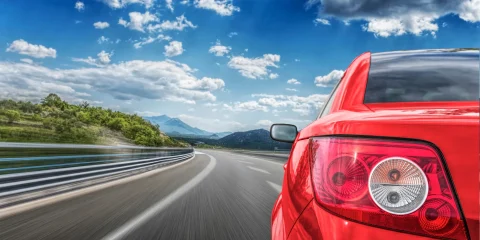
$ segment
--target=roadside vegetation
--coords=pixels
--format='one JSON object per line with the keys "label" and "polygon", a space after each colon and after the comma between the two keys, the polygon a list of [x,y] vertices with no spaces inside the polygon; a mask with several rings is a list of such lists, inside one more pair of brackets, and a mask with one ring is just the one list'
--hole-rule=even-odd
{"label": "roadside vegetation", "polygon": [[99,107],[90,106],[87,101],[77,105],[66,103],[57,94],[50,94],[38,103],[9,100],[0,100],[0,141],[7,142],[31,142],[54,143],[101,144],[125,144],[160,147],[161,146],[187,146],[188,144],[169,137],[160,131],[159,126],[151,124],[150,122],[135,114],[128,114]]}

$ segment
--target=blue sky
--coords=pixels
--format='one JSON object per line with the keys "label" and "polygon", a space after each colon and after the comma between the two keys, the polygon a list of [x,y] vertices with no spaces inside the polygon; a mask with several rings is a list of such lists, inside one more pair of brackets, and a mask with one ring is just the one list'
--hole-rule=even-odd
{"label": "blue sky", "polygon": [[5,47],[0,53],[0,98],[38,101],[50,92],[55,92],[68,101],[75,103],[86,100],[93,104],[118,110],[147,116],[164,114],[180,118],[191,125],[210,131],[234,131],[265,127],[274,122],[288,122],[303,127],[314,119],[335,83],[354,58],[365,51],[377,52],[410,49],[470,47],[479,47],[480,0],[465,0],[447,4],[440,0],[426,0],[422,6],[415,0],[396,1],[386,0],[381,4],[372,0],[312,0],[308,1],[276,0],[252,0],[236,1],[214,0],[91,0],[75,1],[59,0],[39,1],[18,0],[0,3],[0,42]]}

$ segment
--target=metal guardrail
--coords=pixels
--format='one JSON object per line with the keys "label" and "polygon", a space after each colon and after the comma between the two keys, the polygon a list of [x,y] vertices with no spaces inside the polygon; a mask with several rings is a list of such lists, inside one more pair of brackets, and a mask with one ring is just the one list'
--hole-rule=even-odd
{"label": "metal guardrail", "polygon": [[106,146],[59,144],[34,144],[0,143],[0,207],[31,199],[78,188],[127,176],[151,170],[159,167],[188,159],[194,156],[194,150],[182,148],[153,148],[130,146]]}

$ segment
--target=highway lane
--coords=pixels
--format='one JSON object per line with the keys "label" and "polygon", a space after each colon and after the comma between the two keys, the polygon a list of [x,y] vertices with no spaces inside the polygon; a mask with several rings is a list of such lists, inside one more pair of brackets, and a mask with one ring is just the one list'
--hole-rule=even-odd
{"label": "highway lane", "polygon": [[195,158],[181,165],[156,174],[94,192],[89,193],[9,216],[0,219],[0,239],[270,239],[270,215],[275,200],[278,195],[283,178],[282,162],[222,151],[202,150],[205,154],[197,154]]}

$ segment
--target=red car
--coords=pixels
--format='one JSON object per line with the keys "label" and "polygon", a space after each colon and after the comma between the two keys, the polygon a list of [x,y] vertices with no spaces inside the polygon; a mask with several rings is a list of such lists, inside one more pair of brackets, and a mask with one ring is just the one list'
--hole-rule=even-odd
{"label": "red car", "polygon": [[420,239],[479,239],[479,53],[478,49],[446,49],[436,50],[402,51],[371,54],[367,52],[356,58],[335,87],[317,119],[298,133],[296,126],[285,124],[275,124],[270,128],[272,138],[278,141],[293,142],[290,158],[286,164],[282,190],[273,208],[271,225],[272,239],[353,239],[357,240]]}

